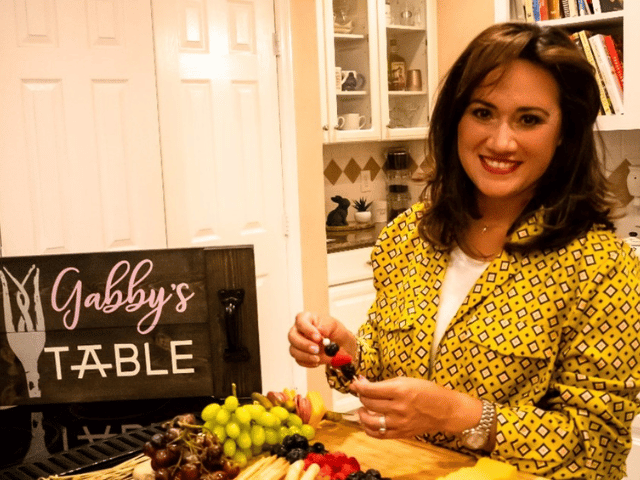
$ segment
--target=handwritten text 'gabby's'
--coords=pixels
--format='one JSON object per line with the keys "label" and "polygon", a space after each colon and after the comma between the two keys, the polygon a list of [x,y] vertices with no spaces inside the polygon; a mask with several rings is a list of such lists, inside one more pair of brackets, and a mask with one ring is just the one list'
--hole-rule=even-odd
{"label": "handwritten text 'gabby's'", "polygon": [[[153,270],[153,261],[146,259],[140,262],[131,270],[131,264],[124,260],[114,265],[110,272],[106,282],[104,294],[98,293],[90,293],[83,301],[82,294],[83,287],[82,281],[77,279],[78,269],[71,267],[66,268],[59,273],[55,281],[51,294],[51,306],[58,312],[64,312],[63,319],[65,327],[70,330],[75,329],[79,320],[81,308],[94,309],[109,315],[122,307],[128,312],[135,312],[145,306],[152,308],[138,321],[137,328],[139,333],[146,334],[152,331],[159,322],[163,308],[173,296],[173,293],[167,293],[163,287],[146,290],[138,287]],[[176,311],[181,313],[186,310],[188,300],[196,294],[189,292],[189,286],[186,282],[171,286],[177,297]],[[67,299],[59,303],[59,290],[67,291],[67,288],[60,288],[67,283],[76,281]],[[125,288],[121,290],[117,288],[120,283]],[[131,272],[128,281],[125,279]]]}

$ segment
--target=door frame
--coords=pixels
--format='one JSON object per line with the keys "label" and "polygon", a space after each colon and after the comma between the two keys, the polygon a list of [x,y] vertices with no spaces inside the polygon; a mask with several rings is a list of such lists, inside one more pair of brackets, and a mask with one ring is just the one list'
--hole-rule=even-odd
{"label": "door frame", "polygon": [[[303,309],[302,268],[300,222],[298,179],[298,164],[296,138],[296,120],[294,94],[294,74],[293,65],[290,0],[274,0],[275,31],[279,42],[279,54],[277,58],[277,67],[280,119],[280,129],[283,183],[284,209],[286,225],[283,226],[286,236],[288,289],[289,293],[289,318],[282,320],[293,323],[295,315]],[[292,368],[293,388],[304,393],[307,389],[307,378],[305,369],[297,366],[292,359]]]}

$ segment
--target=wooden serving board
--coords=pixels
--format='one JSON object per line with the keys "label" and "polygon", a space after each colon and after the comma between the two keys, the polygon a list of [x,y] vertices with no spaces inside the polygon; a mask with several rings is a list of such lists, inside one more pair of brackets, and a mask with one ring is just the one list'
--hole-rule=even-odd
{"label": "wooden serving board", "polygon": [[[357,458],[363,471],[373,467],[380,471],[383,477],[389,477],[395,480],[433,480],[464,467],[473,466],[476,462],[475,458],[461,453],[414,440],[399,440],[395,439],[383,440],[370,437],[354,423],[345,421],[338,423],[324,421],[319,427],[314,441],[322,442],[329,451],[340,451]],[[518,472],[518,480],[542,480],[544,479],[526,473]]]}

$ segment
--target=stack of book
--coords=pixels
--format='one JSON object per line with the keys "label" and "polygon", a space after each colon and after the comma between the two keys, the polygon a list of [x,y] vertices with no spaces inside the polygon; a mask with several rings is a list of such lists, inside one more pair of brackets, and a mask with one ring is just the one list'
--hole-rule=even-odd
{"label": "stack of book", "polygon": [[600,92],[601,104],[601,115],[619,115],[624,113],[623,92],[623,68],[621,43],[612,35],[595,34],[585,30],[572,33],[571,37],[582,51],[595,70]]}
{"label": "stack of book", "polygon": [[615,11],[623,9],[623,0],[511,0],[512,15],[514,19],[531,22],[545,20],[604,13]]}

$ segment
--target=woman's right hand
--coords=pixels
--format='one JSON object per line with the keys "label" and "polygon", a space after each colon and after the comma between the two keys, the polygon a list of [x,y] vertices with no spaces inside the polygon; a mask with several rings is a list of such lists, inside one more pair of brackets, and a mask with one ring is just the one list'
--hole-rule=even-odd
{"label": "woman's right hand", "polygon": [[324,354],[324,348],[322,342],[323,338],[327,338],[333,342],[337,343],[344,352],[354,357],[356,345],[355,336],[347,330],[341,322],[329,316],[323,316],[309,312],[303,312],[296,315],[295,322],[288,335],[290,346],[290,353],[299,365],[309,368],[314,368],[322,364],[330,364],[332,358]]}

